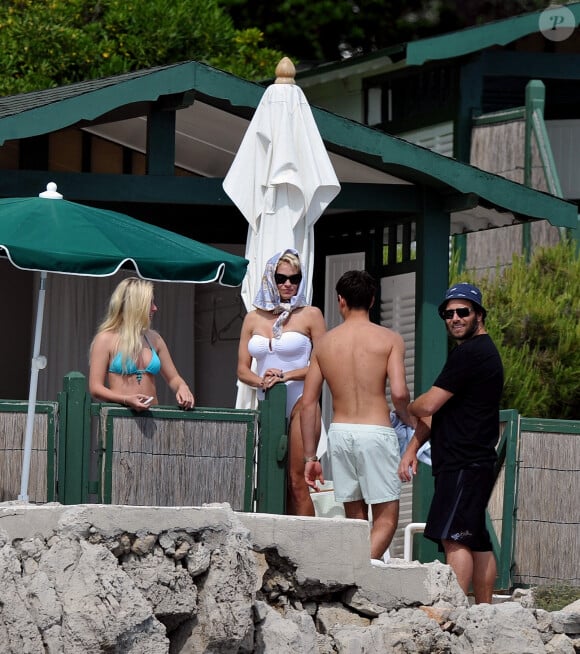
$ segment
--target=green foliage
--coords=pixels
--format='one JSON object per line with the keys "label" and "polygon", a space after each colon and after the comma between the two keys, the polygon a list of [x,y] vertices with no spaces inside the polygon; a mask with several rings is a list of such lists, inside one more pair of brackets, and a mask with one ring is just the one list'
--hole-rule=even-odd
{"label": "green foliage", "polygon": [[528,264],[522,256],[514,257],[512,266],[485,279],[476,279],[475,275],[457,274],[457,265],[452,266],[451,282],[470,281],[481,288],[487,313],[486,327],[499,349],[505,369],[505,386],[501,408],[515,408],[523,416],[580,420],[580,261],[574,243],[562,243],[557,246],[538,250]]}
{"label": "green foliage", "polygon": [[[400,263],[404,261],[404,255],[403,244],[397,242],[396,247],[396,253],[395,257],[396,263]],[[389,265],[389,245],[383,245],[382,252],[382,261],[383,265]],[[413,243],[410,252],[410,260],[412,261],[416,260],[416,248]]]}
{"label": "green foliage", "polygon": [[267,45],[285,50],[296,60],[333,61],[357,54],[368,53],[412,40],[422,38],[543,8],[546,4],[545,0],[436,0],[355,0],[281,0],[277,2],[250,2],[246,0],[220,0],[220,4],[227,8],[238,28],[255,26],[264,32]]}
{"label": "green foliage", "polygon": [[399,31],[400,37],[390,43],[398,43],[405,40],[400,17],[410,11],[419,10],[424,3],[420,0],[392,0],[388,3],[378,0],[360,0],[356,3],[349,0],[282,0],[278,2],[248,2],[244,0],[220,0],[221,4],[228,9],[238,27],[256,26],[264,32],[266,43],[287,50],[297,59],[323,61],[339,59],[341,52],[348,51],[354,53],[365,52],[387,45],[386,39]]}
{"label": "green foliage", "polygon": [[0,4],[0,96],[42,89],[187,60],[198,60],[250,79],[264,79],[272,76],[282,53],[262,47],[263,35],[258,29],[236,30],[228,14],[219,7],[217,0],[14,0]]}
{"label": "green foliage", "polygon": [[580,598],[580,587],[576,587],[565,583],[560,584],[553,584],[535,587],[533,591],[534,602],[536,607],[550,612],[562,610],[562,609]]}

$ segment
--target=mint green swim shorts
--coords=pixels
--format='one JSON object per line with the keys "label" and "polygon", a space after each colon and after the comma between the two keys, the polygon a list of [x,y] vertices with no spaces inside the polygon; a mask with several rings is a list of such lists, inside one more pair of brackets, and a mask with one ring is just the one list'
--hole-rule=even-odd
{"label": "mint green swim shorts", "polygon": [[328,432],[328,450],[330,455],[336,502],[347,502],[363,500],[368,504],[375,504],[398,500],[400,496],[401,482],[397,473],[400,460],[400,450],[397,436],[393,428],[377,425],[338,423],[331,423]]}

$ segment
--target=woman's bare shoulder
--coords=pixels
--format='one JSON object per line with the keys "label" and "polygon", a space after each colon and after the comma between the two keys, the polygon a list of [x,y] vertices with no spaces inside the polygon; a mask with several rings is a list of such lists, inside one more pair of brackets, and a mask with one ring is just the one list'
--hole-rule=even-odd
{"label": "woman's bare shoulder", "polygon": [[252,310],[245,315],[243,321],[241,329],[241,334],[242,338],[247,338],[251,337],[257,328],[257,327],[263,320],[265,323],[265,319],[260,317],[257,310]]}
{"label": "woman's bare shoulder", "polygon": [[101,331],[97,333],[94,337],[94,343],[98,343],[104,345],[114,344],[118,339],[118,332],[111,330],[104,330],[106,331]]}
{"label": "woman's bare shoulder", "polygon": [[272,311],[268,311],[261,309],[256,309],[247,313],[244,320],[246,324],[253,328],[260,325],[265,325],[273,322],[276,317]]}
{"label": "woman's bare shoulder", "polygon": [[311,305],[309,305],[303,308],[308,309],[309,313],[314,314],[312,315],[322,316],[323,314],[321,310],[317,306]]}
{"label": "woman's bare shoulder", "polygon": [[91,363],[100,358],[109,357],[114,353],[117,348],[117,344],[118,338],[117,333],[109,330],[105,331],[101,331],[96,334],[95,335],[91,344],[90,351]]}
{"label": "woman's bare shoulder", "polygon": [[324,320],[323,315],[321,311],[318,307],[311,305],[307,305],[295,310],[297,316],[299,316],[309,322]]}
{"label": "woman's bare shoulder", "polygon": [[149,329],[145,331],[145,337],[154,348],[158,349],[158,347],[164,344],[164,340],[157,330]]}

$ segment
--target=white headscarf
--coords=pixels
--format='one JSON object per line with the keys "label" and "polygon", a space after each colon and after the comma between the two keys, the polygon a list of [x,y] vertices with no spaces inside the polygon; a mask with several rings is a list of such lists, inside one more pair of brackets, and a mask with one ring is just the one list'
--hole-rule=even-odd
{"label": "white headscarf", "polygon": [[282,334],[282,328],[290,316],[291,312],[295,309],[307,305],[305,293],[305,286],[306,274],[302,268],[302,278],[296,295],[291,298],[289,302],[282,302],[274,276],[280,259],[285,253],[290,253],[299,258],[299,254],[295,249],[287,248],[287,249],[277,253],[267,261],[260,286],[253,303],[255,307],[278,314],[280,314],[273,326],[273,332],[274,338],[279,339]]}

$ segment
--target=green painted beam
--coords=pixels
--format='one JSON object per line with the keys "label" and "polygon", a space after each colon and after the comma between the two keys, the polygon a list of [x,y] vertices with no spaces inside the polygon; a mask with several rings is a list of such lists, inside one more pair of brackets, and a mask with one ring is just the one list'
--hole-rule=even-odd
{"label": "green painted beam", "polygon": [[443,366],[447,357],[447,340],[445,326],[438,314],[438,309],[448,285],[449,273],[449,234],[450,220],[449,215],[429,202],[426,207],[424,216],[416,221],[417,252],[428,252],[429,256],[417,258],[416,289],[415,384],[415,396],[428,390]]}
{"label": "green painted beam", "polygon": [[[465,29],[458,31],[434,37],[414,41],[407,44],[406,59],[408,65],[421,65],[428,61],[455,58],[495,46],[505,46],[523,37],[540,32],[540,16],[542,12],[538,11]],[[565,6],[573,13],[577,25],[580,18],[580,3],[572,3]]]}
{"label": "green painted beam", "polygon": [[[449,242],[450,220],[449,215],[436,205],[432,198],[428,196],[425,199],[425,212],[423,217],[416,222],[417,252],[429,252],[429,256],[417,257],[416,283],[415,380],[415,397],[428,390],[445,363],[448,350],[445,326],[438,314],[437,309],[447,289],[449,273]],[[420,463],[418,473],[413,482],[413,522],[425,522],[429,509],[433,492],[433,481],[430,467]],[[417,539],[417,559],[426,562],[441,558],[434,543],[425,539]]]}
{"label": "green painted beam", "polygon": [[31,197],[46,189],[46,184],[52,180],[67,200],[81,202],[107,202],[111,203],[128,202],[199,205],[234,206],[222,187],[222,179],[160,175],[100,174],[51,171],[14,171],[4,170],[0,176],[0,197]]}
{"label": "green painted beam", "polygon": [[465,163],[470,163],[470,158],[473,117],[481,113],[481,105],[483,94],[483,79],[481,57],[461,66],[459,74],[459,94],[454,125],[454,158]]}
{"label": "green painted beam", "polygon": [[508,109],[501,111],[493,112],[479,116],[475,116],[472,121],[474,127],[490,125],[494,125],[507,122],[512,122],[525,119],[525,107],[517,107],[515,108]]}
{"label": "green painted beam", "polygon": [[[104,197],[110,203],[134,202],[207,206],[220,206],[235,207],[232,201],[225,193],[222,186],[223,178],[208,178],[160,175],[129,175],[78,173],[48,171],[14,171],[4,170],[0,176],[0,197],[33,197],[45,189],[48,181],[54,181],[67,200],[82,202],[103,202]],[[404,184],[389,184],[343,183],[339,194],[331,204],[331,209],[375,211],[390,213],[415,213],[421,209],[421,196],[416,187]]]}
{"label": "green painted beam", "polygon": [[147,123],[147,151],[146,155],[147,163],[147,173],[157,175],[175,176],[176,126],[176,114],[175,110],[162,110],[158,107],[154,105],[148,116]]}

